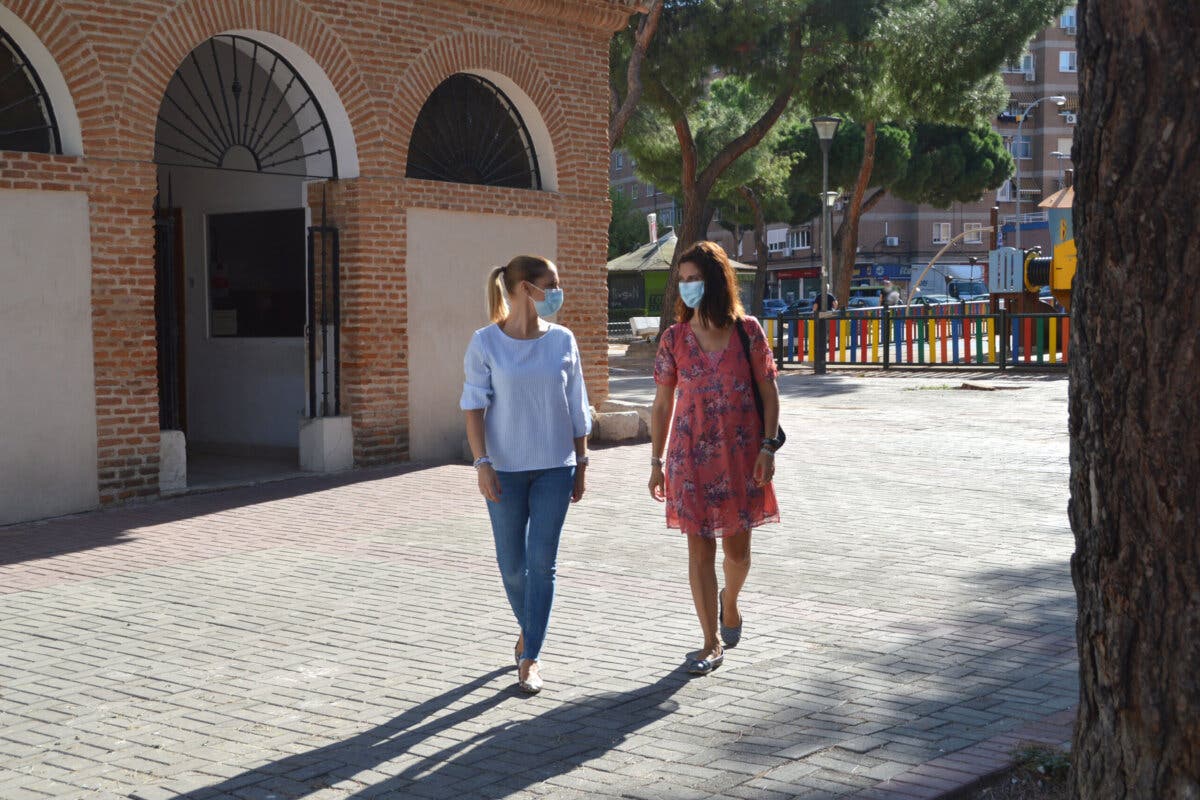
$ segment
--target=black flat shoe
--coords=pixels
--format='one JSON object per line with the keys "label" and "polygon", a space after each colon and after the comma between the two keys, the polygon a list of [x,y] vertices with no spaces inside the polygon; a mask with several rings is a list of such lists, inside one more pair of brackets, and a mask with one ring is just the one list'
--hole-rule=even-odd
{"label": "black flat shoe", "polygon": [[721,637],[724,643],[728,647],[736,647],[740,640],[742,633],[742,625],[740,619],[738,627],[732,627],[726,626],[723,622],[724,613],[723,610],[723,596],[724,588],[719,594],[719,628]]}

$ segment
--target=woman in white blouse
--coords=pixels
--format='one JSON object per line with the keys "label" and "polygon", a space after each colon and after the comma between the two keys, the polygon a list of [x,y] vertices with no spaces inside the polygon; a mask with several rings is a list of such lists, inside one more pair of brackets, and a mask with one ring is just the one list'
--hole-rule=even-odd
{"label": "woman in white blouse", "polygon": [[474,333],[464,360],[465,380],[460,406],[466,413],[467,432],[481,493],[486,497],[504,589],[521,630],[514,652],[521,690],[536,694],[543,686],[538,664],[554,598],[558,543],[569,504],[583,498],[587,462],[586,439],[592,427],[579,352],[572,331],[541,318],[553,316],[564,302],[555,264],[538,256],[517,256],[505,266],[492,270],[487,283],[488,311],[492,324]]}

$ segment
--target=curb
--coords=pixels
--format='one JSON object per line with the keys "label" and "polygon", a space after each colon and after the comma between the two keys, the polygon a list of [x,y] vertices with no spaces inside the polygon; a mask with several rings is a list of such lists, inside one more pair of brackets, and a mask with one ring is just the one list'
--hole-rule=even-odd
{"label": "curb", "polygon": [[1076,714],[1074,707],[1047,716],[995,737],[916,766],[875,786],[847,796],[842,800],[967,800],[969,793],[1014,767],[1012,750],[1022,742],[1035,741],[1056,746],[1070,746]]}

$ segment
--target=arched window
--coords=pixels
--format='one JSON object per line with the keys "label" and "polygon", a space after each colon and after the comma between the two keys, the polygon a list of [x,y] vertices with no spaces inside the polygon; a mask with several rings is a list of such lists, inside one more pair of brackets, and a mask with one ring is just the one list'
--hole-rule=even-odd
{"label": "arched window", "polygon": [[418,116],[409,145],[406,175],[411,178],[527,189],[542,189],[542,183],[535,151],[529,132],[512,102],[494,83],[476,75],[461,73],[444,80],[427,99]]}
{"label": "arched window", "polygon": [[0,150],[46,153],[60,153],[62,149],[58,127],[45,88],[40,79],[16,43],[4,30],[0,28]]}
{"label": "arched window", "polygon": [[271,174],[334,178],[338,176],[336,155],[326,114],[305,81],[283,55],[256,40],[238,35],[224,34],[213,37],[195,48],[177,69],[169,83],[158,116],[155,159],[158,164],[245,170]]}

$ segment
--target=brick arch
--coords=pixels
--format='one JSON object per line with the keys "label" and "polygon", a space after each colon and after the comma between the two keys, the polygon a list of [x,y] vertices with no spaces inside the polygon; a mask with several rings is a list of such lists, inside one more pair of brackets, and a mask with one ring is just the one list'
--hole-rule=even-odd
{"label": "brick arch", "polygon": [[[566,158],[571,152],[566,135],[567,121],[560,101],[549,80],[528,54],[514,43],[499,36],[470,31],[447,36],[435,41],[418,56],[400,77],[388,111],[395,151],[391,156],[402,169],[407,162],[408,146],[420,110],[429,96],[442,81],[454,74],[464,72],[505,77],[529,98],[549,133],[557,174],[557,192],[578,194],[577,169],[572,169]],[[525,119],[528,127],[532,120]]]}
{"label": "brick arch", "polygon": [[326,75],[346,110],[361,163],[364,152],[364,142],[378,141],[381,131],[367,85],[354,57],[331,26],[307,5],[293,0],[275,0],[260,4],[216,3],[211,0],[184,0],[146,32],[131,59],[128,77],[121,102],[122,132],[132,159],[143,161],[153,161],[155,129],[158,111],[174,71],[193,49],[215,35],[235,31],[252,37],[255,31],[275,35],[304,51]]}
{"label": "brick arch", "polygon": [[106,73],[90,41],[81,31],[75,19],[57,3],[47,3],[42,0],[4,0],[0,5],[29,27],[54,60],[66,84],[75,113],[78,118],[84,153],[92,153],[100,149],[112,135],[108,82],[102,79]]}

